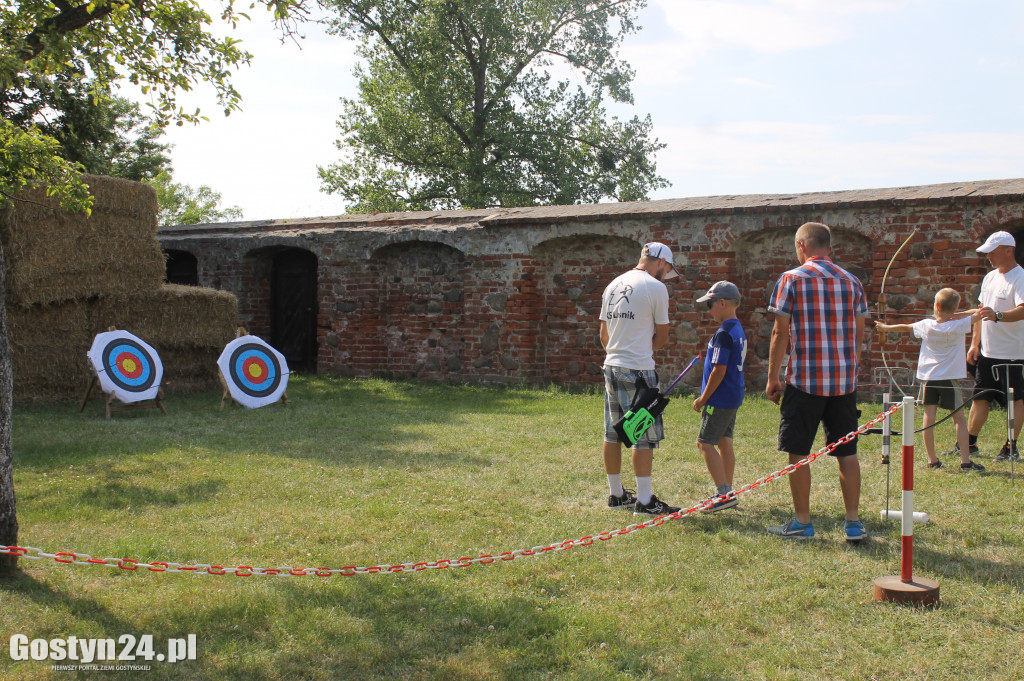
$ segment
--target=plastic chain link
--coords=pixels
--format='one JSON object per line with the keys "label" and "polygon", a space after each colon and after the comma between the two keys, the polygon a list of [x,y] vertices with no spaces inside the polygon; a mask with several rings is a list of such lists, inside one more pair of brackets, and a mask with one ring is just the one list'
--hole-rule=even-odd
{"label": "plastic chain link", "polygon": [[363,567],[349,566],[338,568],[294,568],[287,566],[264,568],[245,565],[230,567],[208,564],[184,565],[173,562],[158,562],[146,563],[124,558],[94,558],[86,553],[66,552],[48,553],[39,548],[0,545],[0,553],[33,560],[51,559],[59,563],[74,565],[104,565],[130,571],[144,570],[161,573],[189,573],[201,575],[232,575],[243,577],[267,575],[278,576],[310,576],[326,578],[334,575],[351,576],[366,574],[401,573],[485,565],[511,561],[519,557],[537,556],[582,546],[589,546],[641,530],[662,525],[665,521],[677,519],[708,508],[718,500],[736,497],[793,472],[849,441],[902,408],[902,401],[885,411],[842,438],[801,460],[725,495],[704,500],[689,508],[618,529],[580,538],[527,549],[518,549],[495,555],[485,554],[475,557]]}

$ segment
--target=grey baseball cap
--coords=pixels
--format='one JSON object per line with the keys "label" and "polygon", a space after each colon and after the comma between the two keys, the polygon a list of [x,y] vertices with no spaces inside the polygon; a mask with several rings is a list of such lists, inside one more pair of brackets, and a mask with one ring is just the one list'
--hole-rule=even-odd
{"label": "grey baseball cap", "polygon": [[700,298],[695,302],[702,302],[722,300],[740,300],[740,293],[737,286],[728,281],[718,281],[711,286],[706,295]]}

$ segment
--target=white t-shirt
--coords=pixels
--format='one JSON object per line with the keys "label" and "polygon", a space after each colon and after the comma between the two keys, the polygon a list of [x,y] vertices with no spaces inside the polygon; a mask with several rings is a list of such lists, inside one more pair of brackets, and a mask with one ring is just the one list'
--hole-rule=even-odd
{"label": "white t-shirt", "polygon": [[606,323],[608,334],[605,365],[640,370],[651,370],[655,368],[652,343],[656,325],[668,324],[668,292],[665,284],[641,270],[631,270],[612,280],[603,293],[600,319]]}
{"label": "white t-shirt", "polygon": [[[1018,265],[1005,274],[995,270],[990,271],[983,280],[979,300],[980,304],[991,308],[995,311],[1005,313],[1024,303],[1024,268]],[[1024,320],[1015,322],[981,321],[981,350],[985,357],[1000,359],[1024,359]]]}
{"label": "white t-shirt", "polygon": [[973,322],[969,316],[958,320],[951,320],[940,323],[934,319],[925,319],[912,324],[914,335],[922,340],[917,371],[917,379],[924,380],[962,379],[967,377],[967,356],[965,343],[967,335],[971,330]]}

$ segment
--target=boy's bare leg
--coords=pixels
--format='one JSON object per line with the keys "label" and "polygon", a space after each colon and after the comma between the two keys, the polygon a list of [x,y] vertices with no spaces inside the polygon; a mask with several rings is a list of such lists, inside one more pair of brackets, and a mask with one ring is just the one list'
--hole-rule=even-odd
{"label": "boy's bare leg", "polygon": [[926,451],[929,463],[934,463],[938,461],[935,451],[934,430],[930,428],[936,421],[936,417],[938,406],[937,404],[925,405],[923,422],[922,426]]}
{"label": "boy's bare leg", "polygon": [[733,446],[733,438],[723,437],[719,443],[719,448],[727,484],[732,488],[734,480],[735,458]]}
{"label": "boy's bare leg", "polygon": [[698,441],[698,447],[702,454],[706,465],[716,487],[726,484],[731,486],[731,482],[727,476],[726,466],[724,464],[724,456],[712,445]]}
{"label": "boy's bare leg", "polygon": [[966,464],[970,462],[969,441],[969,433],[967,423],[967,419],[964,417],[963,412],[958,412],[953,418],[955,426],[958,445],[962,464]]}

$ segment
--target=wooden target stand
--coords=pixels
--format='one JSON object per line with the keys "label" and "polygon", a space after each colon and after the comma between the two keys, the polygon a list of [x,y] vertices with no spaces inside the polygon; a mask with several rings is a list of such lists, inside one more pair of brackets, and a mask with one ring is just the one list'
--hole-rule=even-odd
{"label": "wooden target stand", "polygon": [[[222,371],[218,370],[218,377],[222,387],[222,398],[220,402],[220,411],[223,411],[230,395],[230,391],[227,383]],[[287,393],[285,392],[278,401],[266,406],[285,406],[289,404]],[[235,339],[248,335],[248,331],[243,327],[237,327]],[[240,404],[233,398],[231,398],[230,404]]]}
{"label": "wooden target stand", "polygon": [[[114,403],[115,398],[113,394],[104,392],[105,398],[105,418],[110,421],[112,413],[140,409],[159,409],[165,416],[167,412],[162,400],[163,392],[163,387],[160,387],[155,398],[135,403],[116,405]],[[86,360],[91,376],[90,381],[86,390],[79,408],[78,413],[83,412],[94,388],[99,382],[98,374],[90,361]],[[110,326],[107,331],[115,331],[116,327]]]}
{"label": "wooden target stand", "polygon": [[[115,396],[111,393],[104,393],[105,397],[105,417],[107,420],[111,419],[112,413],[140,409],[148,409],[157,408],[166,416],[167,412],[162,400],[163,388],[161,387],[154,399],[136,403],[116,405],[114,404]],[[82,414],[94,388],[98,382],[98,378],[94,370],[91,370],[92,376],[79,408],[78,412]]]}

